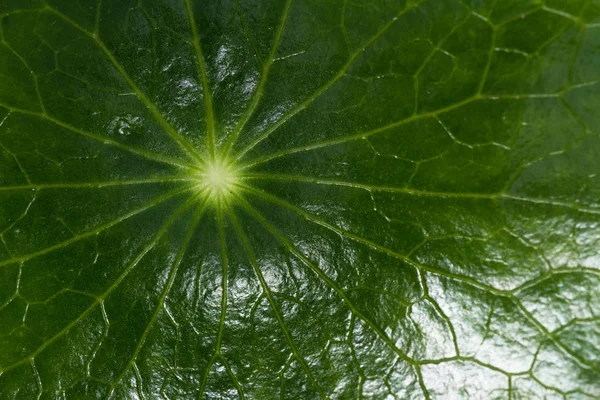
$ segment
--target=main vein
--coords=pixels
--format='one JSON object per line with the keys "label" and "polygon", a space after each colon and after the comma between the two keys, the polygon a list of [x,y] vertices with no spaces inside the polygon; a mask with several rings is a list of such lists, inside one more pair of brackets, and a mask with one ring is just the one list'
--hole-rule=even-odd
{"label": "main vein", "polygon": [[0,191],[38,190],[51,189],[84,189],[89,188],[93,189],[117,186],[142,185],[149,184],[175,182],[181,182],[194,181],[194,178],[190,178],[173,176],[167,176],[165,177],[161,177],[144,179],[130,180],[101,181],[97,182],[84,182],[62,183],[38,184],[34,183],[26,185],[0,186]]}
{"label": "main vein", "polygon": [[72,133],[103,144],[111,146],[147,159],[153,161],[169,164],[184,169],[195,169],[196,167],[192,165],[170,157],[165,156],[161,154],[153,153],[140,149],[123,144],[107,137],[101,136],[85,130],[78,128],[47,114],[18,108],[0,103],[0,107],[6,108],[12,113],[16,113],[31,116],[50,122],[63,128]]}
{"label": "main vein", "polygon": [[247,254],[249,260],[260,283],[263,292],[269,304],[272,309],[294,356],[298,361],[302,367],[311,383],[317,390],[322,398],[326,398],[325,394],[320,386],[316,381],[307,363],[301,355],[298,350],[289,331],[285,325],[283,318],[273,298],[271,289],[269,287],[259,267],[253,250],[250,245],[247,237],[243,231],[234,213],[230,211],[229,217]]}
{"label": "main vein", "polygon": [[267,60],[263,65],[260,80],[257,88],[254,93],[250,103],[239,122],[235,127],[224,149],[224,153],[228,154],[232,146],[234,145],[243,129],[248,121],[252,116],[262,97],[264,89],[270,69],[274,61],[281,38],[282,37],[292,4],[292,0],[287,0],[283,10],[283,14],[281,18],[281,22],[277,30],[273,44]]}
{"label": "main vein", "polygon": [[[175,281],[176,276],[184,256],[194,232],[206,208],[206,198],[205,196],[200,205],[193,218],[189,228],[176,256],[168,276],[167,281],[163,288],[153,313],[136,346],[133,354],[129,361],[112,384],[109,392],[106,397],[106,399],[110,398],[116,387],[123,378],[129,369],[135,362],[150,330],[155,322]],[[200,193],[189,201],[197,200],[201,195]]]}
{"label": "main vein", "polygon": [[205,108],[207,135],[207,147],[213,159],[216,155],[216,145],[215,122],[213,102],[206,69],[202,47],[198,33],[190,0],[185,0],[189,23],[192,34],[194,48],[196,55],[199,75],[203,91],[203,97]]}
{"label": "main vein", "polygon": [[364,46],[351,54],[348,60],[334,76],[322,86],[318,88],[315,92],[289,111],[276,122],[253,140],[236,154],[235,160],[239,160],[249,151],[261,142],[266,139],[275,131],[298,113],[306,108],[336,83],[340,79],[344,76],[347,71],[359,55],[366,49],[374,43],[401,17],[415,8],[423,2],[428,0],[421,0],[413,3],[408,6],[390,20],[387,24],[368,40]]}
{"label": "main vein", "polygon": [[418,364],[415,360],[411,358],[399,349],[391,339],[376,325],[371,321],[361,312],[357,308],[350,300],[343,290],[322,270],[318,266],[314,264],[274,227],[253,207],[247,201],[241,197],[237,196],[240,203],[244,209],[258,221],[279,241],[285,246],[287,250],[297,258],[330,287],[343,301],[350,310],[354,314],[368,326],[402,359],[414,365]]}
{"label": "main vein", "polygon": [[[221,295],[221,313],[219,323],[219,327],[217,335],[217,339],[214,352],[209,361],[204,374],[200,383],[200,389],[198,393],[198,400],[202,398],[205,390],[208,378],[208,375],[217,358],[221,357],[221,345],[225,326],[225,322],[227,310],[228,292],[228,266],[229,262],[228,258],[225,233],[222,205],[219,204],[216,211],[218,215],[216,215],[221,247],[220,251],[222,268]],[[240,388],[237,388],[239,394],[241,394]]]}
{"label": "main vein", "polygon": [[35,358],[39,354],[46,348],[65,334],[105,300],[120,284],[127,276],[154,247],[162,236],[173,222],[190,206],[196,197],[192,197],[187,201],[172,214],[162,226],[146,246],[140,251],[132,262],[126,266],[122,273],[117,278],[107,289],[106,291],[96,298],[92,304],[81,314],[51,338],[47,340],[34,351],[20,361],[14,363],[0,369],[0,373],[8,371]]}
{"label": "main vein", "polygon": [[185,153],[197,161],[204,162],[197,151],[188,140],[187,140],[165,119],[158,108],[136,84],[112,53],[100,39],[93,33],[88,31],[77,23],[59,11],[47,5],[47,9],[74,27],[92,40],[101,50],[107,58],[140,100],[149,110],[155,119],[173,140],[183,149]]}
{"label": "main vein", "polygon": [[83,239],[93,236],[106,230],[161,203],[170,198],[190,190],[195,186],[190,185],[183,188],[178,189],[161,196],[157,198],[137,209],[120,216],[119,217],[96,228],[77,235],[69,239],[38,251],[20,256],[13,257],[9,259],[0,262],[0,267],[19,262],[24,262],[34,258],[68,246]]}

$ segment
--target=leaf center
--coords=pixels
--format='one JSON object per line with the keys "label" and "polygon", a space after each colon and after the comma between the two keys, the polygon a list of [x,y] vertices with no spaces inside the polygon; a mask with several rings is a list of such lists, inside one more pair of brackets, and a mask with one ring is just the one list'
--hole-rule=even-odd
{"label": "leaf center", "polygon": [[233,194],[237,180],[235,169],[232,165],[225,160],[217,157],[217,158],[209,162],[204,168],[200,178],[201,184],[201,190],[205,191],[209,199],[219,202],[224,202]]}

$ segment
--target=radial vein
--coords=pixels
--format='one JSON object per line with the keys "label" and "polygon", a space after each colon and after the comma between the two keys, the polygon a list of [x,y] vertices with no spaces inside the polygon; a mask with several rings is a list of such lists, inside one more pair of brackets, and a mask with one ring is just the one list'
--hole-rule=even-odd
{"label": "radial vein", "polygon": [[216,154],[216,145],[214,111],[212,100],[212,96],[209,84],[202,48],[195,21],[192,6],[189,0],[185,0],[189,23],[192,34],[194,48],[196,55],[199,75],[202,85],[206,117],[207,137],[207,146],[213,158]]}
{"label": "radial vein", "polygon": [[197,161],[203,162],[198,153],[191,143],[182,136],[163,116],[158,108],[137,85],[118,61],[112,53],[100,39],[93,34],[82,27],[74,21],[62,13],[55,9],[48,6],[48,10],[58,16],[62,19],[93,40],[102,51],[114,67],[119,73],[141,101],[150,111],[156,120],[172,139],[190,156]]}
{"label": "radial vein", "polygon": [[[429,191],[404,187],[394,187],[382,185],[375,185],[329,179],[308,177],[293,175],[271,174],[244,174],[240,176],[240,180],[257,179],[310,183],[318,185],[327,185],[347,187],[375,192],[385,192],[402,193],[411,195],[427,197],[456,198],[488,200],[507,200],[569,208],[578,212],[595,215],[600,215],[600,209],[581,205],[575,202],[567,202],[558,200],[537,198],[524,196],[503,192],[487,193],[465,192],[441,192]],[[241,183],[237,185],[261,195],[265,193],[256,190],[245,184]]]}
{"label": "radial vein", "polygon": [[0,186],[0,191],[38,190],[49,189],[83,189],[87,188],[98,189],[107,187],[120,186],[140,185],[162,183],[195,181],[191,178],[172,176],[167,176],[166,177],[130,180],[101,181],[97,182],[84,182],[60,183],[38,184],[34,183],[26,185]]}
{"label": "radial vein", "polygon": [[293,205],[275,197],[252,188],[244,188],[249,192],[251,192],[283,207],[287,208],[304,217],[309,221],[324,227],[345,237],[349,238],[381,252],[395,258],[402,260],[420,270],[443,276],[455,280],[460,281],[484,291],[500,297],[509,299],[515,302],[518,306],[542,333],[556,344],[580,365],[590,369],[594,369],[594,367],[580,358],[558,339],[546,330],[544,326],[531,315],[522,305],[518,299],[511,292],[500,290],[479,282],[471,277],[456,274],[421,264],[410,258],[355,234],[346,231],[317,218]]}
{"label": "radial vein", "polygon": [[338,73],[299,104],[288,112],[262,133],[253,140],[236,154],[235,159],[239,160],[249,151],[259,143],[266,139],[275,131],[298,113],[309,106],[313,102],[336,83],[340,79],[344,76],[346,72],[360,54],[367,48],[375,42],[401,17],[415,8],[423,2],[428,0],[422,0],[411,4],[404,9],[393,18],[362,47],[350,55],[349,59],[338,72]]}
{"label": "radial vein", "polygon": [[332,288],[354,314],[358,317],[378,335],[400,358],[414,365],[418,363],[408,356],[398,348],[392,340],[377,326],[358,310],[346,295],[342,289],[318,267],[310,261],[307,257],[294,247],[292,243],[287,239],[276,229],[253,207],[242,197],[238,196],[237,197],[241,205],[275,237],[295,256],[330,287]]}
{"label": "radial vein", "polygon": [[228,284],[228,264],[229,262],[227,253],[226,240],[224,226],[222,204],[217,207],[217,222],[219,233],[219,238],[221,246],[222,274],[221,291],[221,312],[217,336],[217,340],[215,346],[215,350],[207,365],[202,379],[200,385],[200,389],[198,393],[198,400],[202,399],[206,386],[209,373],[216,359],[221,356],[221,346],[225,325],[225,321],[227,310]]}
{"label": "radial vein", "polygon": [[261,285],[262,290],[270,305],[283,332],[295,358],[298,360],[312,385],[317,389],[322,398],[326,397],[322,389],[318,384],[312,374],[307,363],[300,354],[285,324],[282,316],[271,294],[272,292],[267,283],[259,267],[254,253],[250,245],[247,237],[243,231],[233,212],[229,212],[229,216],[243,246],[247,254],[249,260]]}
{"label": "radial vein", "polygon": [[283,10],[283,14],[281,18],[281,22],[277,30],[273,44],[267,60],[263,65],[260,80],[257,88],[254,93],[250,103],[239,122],[235,127],[228,141],[224,150],[225,154],[228,154],[231,148],[235,143],[241,132],[248,121],[252,116],[261,98],[262,98],[264,89],[270,69],[274,61],[281,38],[282,37],[292,4],[292,0],[287,0]]}
{"label": "radial vein", "polygon": [[346,187],[371,191],[391,192],[408,194],[421,196],[442,197],[474,198],[485,199],[494,199],[500,196],[494,193],[489,194],[483,193],[438,192],[428,191],[403,187],[394,187],[382,185],[378,185],[362,184],[362,183],[328,179],[308,177],[296,175],[270,174],[263,174],[257,173],[255,174],[244,174],[241,178],[245,180],[251,179],[297,182],[310,183],[318,185],[326,185]]}
{"label": "radial vein", "polygon": [[24,255],[11,258],[0,262],[0,267],[18,262],[24,262],[34,258],[68,246],[83,239],[93,236],[106,230],[146,210],[159,204],[168,199],[184,192],[192,189],[193,185],[190,185],[168,193],[157,198],[137,209],[120,216],[117,218],[94,229],[77,235],[69,239],[35,252]]}
{"label": "radial vein", "polygon": [[[157,318],[173,285],[184,255],[187,249],[194,232],[206,208],[206,196],[194,216],[185,237],[173,263],[166,282],[158,300],[157,304],[152,315],[137,344],[133,354],[129,361],[115,380],[111,386],[110,390],[106,397],[108,399],[113,393],[115,388],[123,378],[129,369],[135,362],[150,330]],[[199,196],[194,196],[191,201],[198,199]]]}
{"label": "radial vein", "polygon": [[12,112],[31,116],[48,121],[65,129],[73,133],[106,145],[109,145],[153,161],[169,164],[181,168],[190,169],[195,167],[179,160],[154,153],[149,152],[129,146],[105,137],[80,129],[47,114],[21,109],[6,105],[0,103],[0,106],[6,108]]}
{"label": "radial vein", "polygon": [[142,249],[131,263],[125,267],[123,271],[107,289],[106,291],[96,298],[94,302],[81,314],[51,338],[47,340],[33,352],[21,360],[6,367],[0,368],[0,373],[5,372],[14,368],[33,359],[46,348],[65,334],[105,300],[119,285],[126,277],[153,248],[172,223],[192,204],[194,197],[192,197],[176,210],[163,225],[147,245]]}

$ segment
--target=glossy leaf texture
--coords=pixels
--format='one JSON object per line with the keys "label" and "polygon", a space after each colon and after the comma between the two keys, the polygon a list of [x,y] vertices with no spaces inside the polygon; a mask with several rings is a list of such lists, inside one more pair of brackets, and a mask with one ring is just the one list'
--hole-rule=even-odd
{"label": "glossy leaf texture", "polygon": [[0,399],[600,399],[600,0],[0,0]]}

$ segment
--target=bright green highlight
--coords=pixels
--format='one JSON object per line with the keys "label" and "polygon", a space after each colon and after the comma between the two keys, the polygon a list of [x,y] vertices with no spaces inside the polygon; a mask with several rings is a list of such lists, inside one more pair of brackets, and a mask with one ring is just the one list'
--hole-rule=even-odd
{"label": "bright green highlight", "polygon": [[234,166],[222,157],[218,156],[206,164],[200,174],[200,186],[201,190],[205,191],[209,199],[216,201],[225,201],[233,194],[237,180],[237,176]]}

